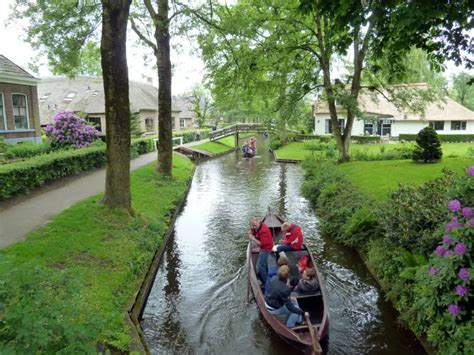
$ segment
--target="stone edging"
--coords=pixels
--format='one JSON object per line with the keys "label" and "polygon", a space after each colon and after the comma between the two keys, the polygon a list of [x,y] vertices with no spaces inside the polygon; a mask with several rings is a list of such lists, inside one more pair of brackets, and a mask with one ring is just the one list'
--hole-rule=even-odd
{"label": "stone edging", "polygon": [[144,334],[140,323],[147,300],[151,290],[166,247],[172,233],[173,233],[176,220],[183,208],[190,190],[196,168],[194,166],[189,180],[187,190],[175,210],[171,219],[170,219],[168,228],[163,238],[160,246],[156,251],[148,270],[138,291],[130,302],[127,308],[128,315],[125,319],[129,325],[132,334],[131,351],[135,351],[148,354],[150,353],[144,337]]}
{"label": "stone edging", "polygon": [[301,162],[299,160],[287,159],[282,159],[278,158],[274,150],[270,149],[270,151],[272,154],[275,162],[280,163],[288,163],[297,164]]}

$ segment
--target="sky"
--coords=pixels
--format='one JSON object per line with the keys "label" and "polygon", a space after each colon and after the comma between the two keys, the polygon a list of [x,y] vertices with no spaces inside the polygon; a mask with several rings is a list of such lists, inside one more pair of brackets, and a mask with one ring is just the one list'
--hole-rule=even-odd
{"label": "sky", "polygon": [[[31,61],[40,65],[39,77],[50,76],[52,75],[47,66],[47,60],[43,57],[38,60],[38,54],[25,40],[25,35],[22,29],[26,22],[22,21],[14,23],[7,23],[10,12],[10,5],[14,3],[14,0],[0,0],[0,53],[29,72],[28,65]],[[196,85],[201,84],[204,71],[204,64],[197,54],[192,54],[193,50],[191,43],[187,40],[180,40],[180,50],[172,49],[172,60],[173,70],[172,87],[173,95],[177,95],[190,91]],[[148,66],[144,64],[143,55],[147,52],[133,43],[136,37],[130,29],[129,34],[129,42],[127,46],[127,58],[129,69],[129,76],[130,80],[146,82],[148,77],[151,77],[155,86],[157,85],[157,73],[152,67],[153,62]]]}
{"label": "sky", "polygon": [[[7,23],[10,12],[10,5],[14,3],[14,0],[0,0],[0,54],[2,54],[20,66],[27,70],[30,62],[40,63],[39,77],[50,76],[52,75],[48,68],[45,56],[38,58],[38,55],[25,40],[25,35],[22,29],[26,23],[25,20],[13,23]],[[172,90],[174,95],[182,94],[190,91],[193,87],[202,83],[204,72],[204,63],[200,58],[192,44],[187,40],[180,40],[180,50],[172,49],[171,59],[173,67]],[[127,48],[127,55],[129,70],[129,76],[130,80],[146,82],[148,77],[152,78],[155,87],[157,84],[157,73],[152,67],[152,62],[148,65],[144,64],[143,55],[147,52],[143,48],[138,46],[134,43],[136,39],[134,34],[130,29],[129,34],[129,42]],[[453,63],[447,63],[444,76],[449,79],[454,74],[458,73],[464,69],[460,67],[456,67]],[[332,77],[338,76],[336,71]]]}

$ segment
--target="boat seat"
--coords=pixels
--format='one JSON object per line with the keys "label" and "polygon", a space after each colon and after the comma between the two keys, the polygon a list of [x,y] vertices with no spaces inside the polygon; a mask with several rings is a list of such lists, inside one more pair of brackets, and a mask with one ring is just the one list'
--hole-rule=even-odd
{"label": "boat seat", "polygon": [[322,295],[320,288],[319,290],[312,292],[298,292],[297,294],[297,298],[300,299],[313,297],[317,298],[322,296]]}

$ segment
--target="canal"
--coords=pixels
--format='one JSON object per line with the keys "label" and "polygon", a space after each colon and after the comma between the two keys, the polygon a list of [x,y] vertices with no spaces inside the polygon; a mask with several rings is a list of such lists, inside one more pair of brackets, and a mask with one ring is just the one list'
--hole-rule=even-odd
{"label": "canal", "polygon": [[248,223],[252,216],[265,216],[268,207],[302,227],[306,243],[311,247],[325,277],[330,301],[330,324],[329,339],[325,348],[328,354],[424,354],[423,350],[412,334],[399,327],[396,312],[384,297],[375,281],[355,253],[319,234],[318,221],[307,200],[301,196],[300,189],[303,179],[302,169],[296,165],[274,163],[264,140],[259,138],[258,157],[244,161],[238,152],[198,164],[184,210],[177,219],[174,233],[166,249],[144,312],[142,324],[147,342],[153,354],[288,354],[296,352],[271,331],[260,315],[255,303],[247,304],[247,271],[245,267]]}

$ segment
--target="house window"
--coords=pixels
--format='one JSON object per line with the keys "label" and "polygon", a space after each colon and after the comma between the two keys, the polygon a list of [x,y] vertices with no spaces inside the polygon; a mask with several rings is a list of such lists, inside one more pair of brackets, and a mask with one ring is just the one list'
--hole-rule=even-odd
{"label": "house window", "polygon": [[185,126],[185,119],[180,119],[180,128],[184,128]]}
{"label": "house window", "polygon": [[154,124],[152,123],[154,123],[152,118],[145,118],[145,123],[146,131],[148,132],[152,132],[153,130]]}
{"label": "house window", "polygon": [[4,107],[4,98],[3,93],[0,93],[0,130],[6,130],[7,128],[6,123],[6,119]]}
{"label": "house window", "polygon": [[13,112],[15,125],[15,129],[29,129],[28,115],[27,104],[27,99],[26,95],[22,94],[12,94],[13,108]]}
{"label": "house window", "polygon": [[437,131],[443,131],[444,129],[444,121],[431,121],[430,123],[430,127]]}
{"label": "house window", "polygon": [[[325,126],[325,132],[326,134],[330,134],[333,133],[332,124],[330,119],[326,119]],[[341,134],[344,129],[344,119],[339,119],[338,121],[339,123],[339,127],[341,132]]]}
{"label": "house window", "polygon": [[102,132],[101,121],[100,117],[89,117],[87,118],[87,122],[88,122],[95,127],[98,131]]}
{"label": "house window", "polygon": [[373,135],[374,133],[374,123],[371,121],[365,121],[364,124],[364,134],[367,135]]}
{"label": "house window", "polygon": [[451,121],[451,130],[466,130],[466,121]]}
{"label": "house window", "polygon": [[172,124],[172,130],[175,130],[175,119],[176,118],[172,117],[172,122],[171,120]]}

